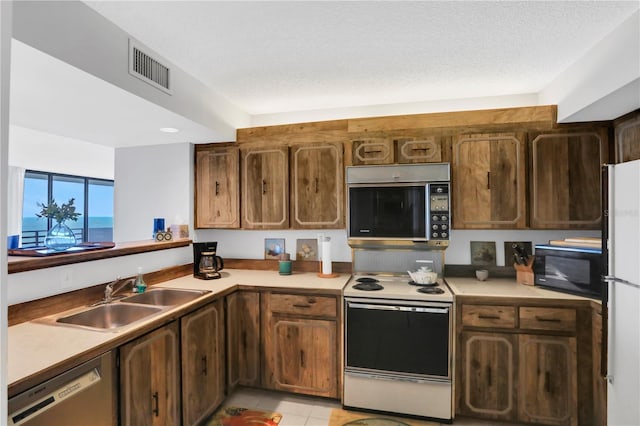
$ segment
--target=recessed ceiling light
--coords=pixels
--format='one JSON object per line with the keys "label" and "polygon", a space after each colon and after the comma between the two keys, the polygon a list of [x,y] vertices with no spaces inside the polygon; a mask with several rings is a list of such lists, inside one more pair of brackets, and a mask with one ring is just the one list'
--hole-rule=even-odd
{"label": "recessed ceiling light", "polygon": [[170,127],[165,127],[158,129],[162,132],[167,133],[175,133],[179,132],[179,129]]}

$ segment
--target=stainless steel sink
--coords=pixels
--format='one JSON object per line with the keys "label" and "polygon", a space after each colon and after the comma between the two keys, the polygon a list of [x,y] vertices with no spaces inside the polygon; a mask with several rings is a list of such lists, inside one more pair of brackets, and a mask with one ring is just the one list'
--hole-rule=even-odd
{"label": "stainless steel sink", "polygon": [[54,321],[59,324],[63,324],[102,330],[114,330],[126,326],[160,312],[164,310],[163,307],[144,305],[138,305],[119,303],[111,303],[98,306],[73,314],[58,318]]}
{"label": "stainless steel sink", "polygon": [[162,288],[148,290],[144,293],[134,295],[122,299],[121,302],[160,306],[173,306],[178,305],[192,301],[210,292],[209,290],[192,290],[184,289]]}

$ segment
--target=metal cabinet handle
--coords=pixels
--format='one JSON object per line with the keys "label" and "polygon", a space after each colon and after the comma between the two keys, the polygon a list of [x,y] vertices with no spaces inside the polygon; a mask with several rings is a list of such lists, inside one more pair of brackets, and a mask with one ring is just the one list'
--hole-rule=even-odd
{"label": "metal cabinet handle", "polygon": [[545,373],[545,384],[544,389],[545,387],[545,392],[550,393],[551,393],[551,382],[550,384],[551,379],[550,374],[547,370]]}
{"label": "metal cabinet handle", "polygon": [[266,194],[267,190],[267,182],[264,180],[262,180],[262,194]]}
{"label": "metal cabinet handle", "polygon": [[502,318],[500,316],[488,315],[479,314],[478,317],[480,319],[492,319],[497,320]]}
{"label": "metal cabinet handle", "polygon": [[201,357],[202,365],[202,374],[205,376],[207,376],[207,356],[205,355]]}
{"label": "metal cabinet handle", "polygon": [[492,371],[491,366],[487,366],[486,368],[487,382],[488,386],[492,386]]}
{"label": "metal cabinet handle", "polygon": [[491,172],[489,172],[491,171],[487,172],[487,189],[489,190],[491,189],[490,184],[490,178]]}
{"label": "metal cabinet handle", "polygon": [[536,316],[535,315],[536,320],[542,322],[551,322],[558,323],[562,322],[561,319],[553,318],[547,318]]}
{"label": "metal cabinet handle", "polygon": [[219,195],[220,189],[220,184],[217,180],[215,183],[215,194],[216,196]]}
{"label": "metal cabinet handle", "polygon": [[317,194],[319,191],[319,180],[316,176],[315,181],[315,193]]}
{"label": "metal cabinet handle", "polygon": [[365,150],[364,153],[367,154],[375,154],[382,153],[382,150]]}
{"label": "metal cabinet handle", "polygon": [[305,355],[303,350],[301,350],[300,353],[300,363],[301,367],[305,368]]}
{"label": "metal cabinet handle", "polygon": [[152,411],[152,412],[157,418],[159,415],[159,402],[158,393],[157,391],[153,393],[152,397],[154,401],[154,408]]}

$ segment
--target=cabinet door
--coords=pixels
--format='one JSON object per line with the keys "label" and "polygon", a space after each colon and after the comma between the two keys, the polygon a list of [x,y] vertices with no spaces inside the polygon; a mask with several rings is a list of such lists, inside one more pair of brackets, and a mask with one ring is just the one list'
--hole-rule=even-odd
{"label": "cabinet door", "polygon": [[227,331],[227,383],[230,389],[238,385],[251,386],[260,386],[260,293],[250,291],[237,291],[226,297],[227,307],[226,311],[227,319],[226,323]]}
{"label": "cabinet door", "polygon": [[352,141],[352,161],[353,165],[393,164],[394,160],[393,142],[385,138],[363,138]]}
{"label": "cabinet door", "polygon": [[224,346],[224,315],[222,298],[186,316],[181,319],[182,361],[183,407],[183,425],[195,425],[211,414],[224,398]]}
{"label": "cabinet door", "polygon": [[517,354],[517,337],[511,334],[466,332],[462,332],[460,336],[461,366],[456,387],[458,396],[457,401],[458,413],[477,417],[501,420],[514,420],[517,414],[516,407],[515,390],[517,386],[517,368],[516,364]]}
{"label": "cabinet door", "polygon": [[178,409],[180,402],[179,357],[178,323],[174,322],[169,325],[155,331],[124,345],[120,349],[121,421],[124,426],[153,425],[162,426],[171,425],[181,425]]}
{"label": "cabinet door", "polygon": [[275,316],[270,317],[268,329],[264,332],[265,360],[265,370],[263,374],[263,384],[267,388],[327,397],[337,398],[337,377],[336,360],[337,356],[336,335],[336,321]]}
{"label": "cabinet door", "polygon": [[295,145],[291,147],[292,181],[292,190],[291,209],[292,227],[297,229],[344,228],[344,184],[343,149],[341,143],[321,143],[315,144]]}
{"label": "cabinet door", "polygon": [[548,228],[573,229],[601,229],[601,166],[607,159],[606,141],[607,135],[605,130],[597,131],[538,134],[530,135],[531,145],[531,227],[541,229]]}
{"label": "cabinet door", "polygon": [[240,224],[239,211],[239,150],[234,147],[221,148],[196,149],[195,184],[195,228],[239,228]]}
{"label": "cabinet door", "polygon": [[442,161],[442,149],[440,137],[430,136],[431,137],[419,138],[399,138],[395,140],[397,152],[396,158],[398,163],[402,164],[409,163],[417,163],[440,162]]}
{"label": "cabinet door", "polygon": [[520,421],[553,425],[578,425],[577,417],[576,339],[571,337],[528,335],[524,334],[519,336],[519,376],[520,382],[518,408]]}
{"label": "cabinet door", "polygon": [[524,134],[494,134],[492,135],[464,135],[456,137],[453,147],[453,164],[452,168],[453,202],[454,209],[453,224],[454,228],[524,228],[526,224],[525,201],[525,159]]}
{"label": "cabinet door", "polygon": [[242,227],[249,229],[283,229],[289,227],[288,206],[289,190],[288,147],[266,148],[249,148],[242,150],[242,162],[241,166],[242,184]]}
{"label": "cabinet door", "polygon": [[623,120],[615,125],[616,158],[618,163],[640,159],[640,111],[632,116]]}

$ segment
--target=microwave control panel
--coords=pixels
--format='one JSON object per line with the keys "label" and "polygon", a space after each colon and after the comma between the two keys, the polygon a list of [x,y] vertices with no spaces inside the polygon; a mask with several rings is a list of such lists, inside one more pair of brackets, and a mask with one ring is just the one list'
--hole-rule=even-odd
{"label": "microwave control panel", "polygon": [[448,183],[431,183],[429,186],[429,194],[428,217],[427,221],[429,238],[431,240],[448,240],[450,232],[450,189]]}

